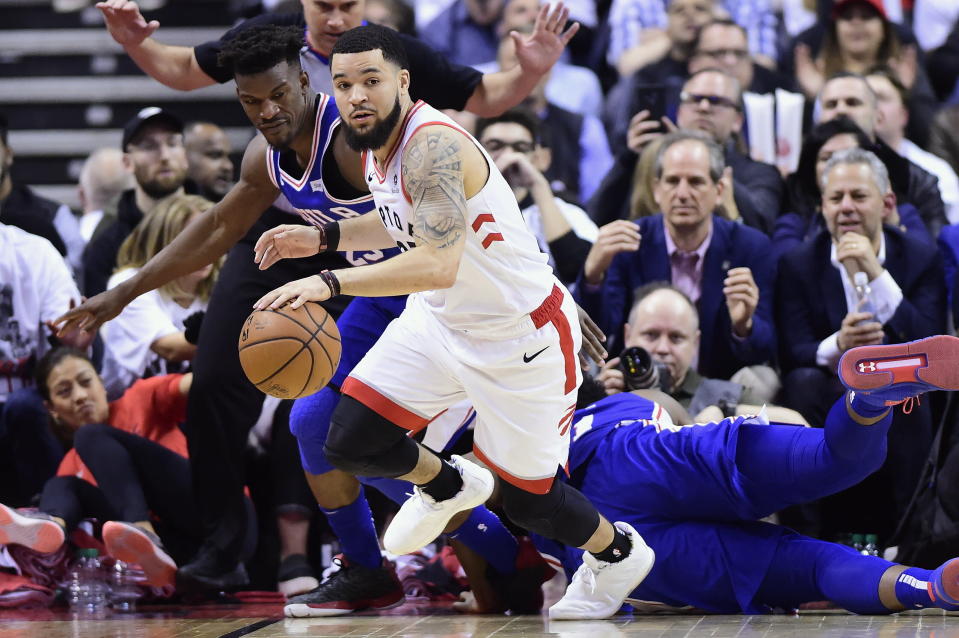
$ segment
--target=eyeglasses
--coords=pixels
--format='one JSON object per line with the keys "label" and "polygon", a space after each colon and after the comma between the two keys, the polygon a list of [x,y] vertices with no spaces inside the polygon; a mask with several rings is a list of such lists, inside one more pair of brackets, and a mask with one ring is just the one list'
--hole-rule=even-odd
{"label": "eyeglasses", "polygon": [[725,97],[712,95],[695,94],[684,91],[680,93],[680,100],[682,104],[693,105],[698,105],[705,101],[712,107],[721,107],[733,109],[739,111],[740,107],[739,104]]}
{"label": "eyeglasses", "polygon": [[733,57],[737,62],[748,58],[749,52],[743,49],[715,49],[711,50],[699,50],[697,54],[717,60],[729,57]]}
{"label": "eyeglasses", "polygon": [[525,154],[533,152],[535,148],[533,143],[524,141],[508,142],[494,138],[483,141],[483,146],[490,152],[496,152],[505,148],[509,148],[515,152]]}
{"label": "eyeglasses", "polygon": [[129,144],[129,148],[146,154],[159,154],[163,147],[170,149],[181,149],[184,145],[183,137],[180,133],[164,138],[153,138],[144,140],[136,144]]}

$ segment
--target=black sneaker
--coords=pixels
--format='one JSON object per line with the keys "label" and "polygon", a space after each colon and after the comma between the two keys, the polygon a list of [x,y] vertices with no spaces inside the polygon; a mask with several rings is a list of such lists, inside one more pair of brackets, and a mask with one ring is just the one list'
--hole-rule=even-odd
{"label": "black sneaker", "polygon": [[278,590],[287,598],[312,591],[318,587],[319,583],[306,556],[302,554],[294,554],[282,559],[278,571]]}
{"label": "black sneaker", "polygon": [[540,554],[528,536],[522,536],[517,539],[519,547],[515,564],[516,568],[512,574],[502,575],[490,566],[487,571],[487,577],[494,588],[505,608],[514,614],[524,615],[541,613],[544,602],[543,584],[551,579],[556,571]]}
{"label": "black sneaker", "polygon": [[235,589],[248,584],[249,580],[247,573],[243,564],[223,556],[221,552],[205,544],[200,549],[194,557],[191,562],[179,568],[176,577],[178,588],[214,590],[218,591]]}
{"label": "black sneaker", "polygon": [[384,560],[381,567],[373,569],[360,565],[351,564],[346,557],[333,559],[341,565],[339,570],[331,575],[329,579],[310,592],[291,598],[283,609],[286,617],[318,617],[343,615],[367,609],[385,609],[402,604],[405,598],[402,586],[390,561]]}

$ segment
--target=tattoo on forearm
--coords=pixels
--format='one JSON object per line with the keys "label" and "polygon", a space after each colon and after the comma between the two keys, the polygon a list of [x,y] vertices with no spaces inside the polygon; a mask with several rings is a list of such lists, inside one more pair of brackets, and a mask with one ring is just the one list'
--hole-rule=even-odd
{"label": "tattoo on forearm", "polygon": [[461,149],[464,137],[451,131],[435,130],[416,135],[405,148],[402,167],[403,179],[413,204],[413,233],[421,241],[435,248],[445,248],[454,245],[464,236],[467,205],[465,193]]}

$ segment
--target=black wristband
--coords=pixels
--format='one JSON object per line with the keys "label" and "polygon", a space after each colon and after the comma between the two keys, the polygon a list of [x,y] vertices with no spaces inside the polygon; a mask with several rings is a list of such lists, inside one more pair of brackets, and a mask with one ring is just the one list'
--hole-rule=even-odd
{"label": "black wristband", "polygon": [[340,230],[338,222],[333,222],[320,226],[321,242],[320,251],[336,251],[340,240]]}
{"label": "black wristband", "polygon": [[319,275],[324,281],[330,290],[331,294],[331,298],[340,295],[341,289],[339,280],[333,271],[329,270],[324,270],[319,273]]}

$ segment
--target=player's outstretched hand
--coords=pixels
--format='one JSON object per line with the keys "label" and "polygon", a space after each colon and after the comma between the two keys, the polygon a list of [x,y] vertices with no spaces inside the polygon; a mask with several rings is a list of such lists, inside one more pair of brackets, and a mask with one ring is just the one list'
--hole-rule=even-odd
{"label": "player's outstretched hand", "polygon": [[277,226],[263,233],[257,242],[254,248],[255,253],[254,260],[259,266],[259,270],[265,270],[278,261],[285,258],[297,258],[315,255],[323,249],[323,230],[317,227],[291,224]]}
{"label": "player's outstretched hand", "polygon": [[532,33],[524,35],[512,30],[509,34],[513,40],[519,65],[524,72],[540,76],[549,71],[561,55],[565,47],[579,29],[579,22],[574,23],[564,30],[570,11],[560,1],[551,12],[549,4],[544,4],[537,15]]}
{"label": "player's outstretched hand", "polygon": [[296,309],[309,301],[320,302],[329,299],[332,295],[332,291],[323,278],[318,275],[308,277],[290,282],[268,293],[259,299],[254,305],[255,310],[271,309],[275,310],[292,301],[291,308]]}
{"label": "player's outstretched hand", "polygon": [[[51,322],[48,326],[55,331],[60,340],[72,344],[80,345],[85,337],[92,340],[92,336],[100,325],[117,316],[130,300],[124,298],[118,289],[114,288],[82,301],[80,305],[74,307],[72,301],[70,310]],[[89,337],[76,334],[79,332],[87,333]]]}
{"label": "player's outstretched hand", "polygon": [[108,31],[113,39],[122,46],[136,46],[152,35],[159,28],[160,24],[157,20],[147,22],[140,12],[138,5],[134,2],[129,0],[106,0],[95,5],[103,14]]}
{"label": "player's outstretched hand", "polygon": [[582,343],[582,348],[579,354],[581,362],[584,366],[588,365],[589,358],[599,365],[604,364],[607,353],[603,346],[606,336],[602,331],[593,321],[586,311],[577,304],[576,306],[583,338]]}

